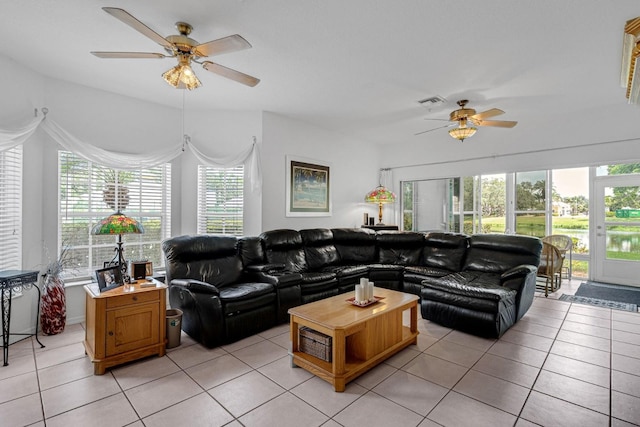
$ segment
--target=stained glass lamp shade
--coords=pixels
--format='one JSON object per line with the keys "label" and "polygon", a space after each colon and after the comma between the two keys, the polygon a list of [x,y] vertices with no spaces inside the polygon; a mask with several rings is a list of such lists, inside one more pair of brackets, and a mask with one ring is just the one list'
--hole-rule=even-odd
{"label": "stained glass lamp shade", "polygon": [[117,254],[113,261],[117,260],[119,265],[122,266],[126,263],[123,255],[122,240],[122,234],[127,234],[132,233],[139,234],[144,233],[144,227],[135,219],[128,217],[119,211],[101,220],[92,228],[91,234],[96,235],[118,235],[118,240],[116,250]]}
{"label": "stained glass lamp shade", "polygon": [[379,219],[379,223],[376,225],[384,225],[382,222],[382,212],[383,204],[394,203],[396,199],[396,195],[385,187],[381,185],[373,190],[366,194],[365,198],[365,202],[372,203],[377,203],[379,206],[379,211],[378,215]]}

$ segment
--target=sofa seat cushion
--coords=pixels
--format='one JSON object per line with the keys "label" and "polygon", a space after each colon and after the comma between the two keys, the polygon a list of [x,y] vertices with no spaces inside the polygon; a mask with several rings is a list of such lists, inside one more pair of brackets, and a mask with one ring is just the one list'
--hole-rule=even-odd
{"label": "sofa seat cushion", "polygon": [[495,277],[482,277],[461,273],[454,273],[442,278],[427,278],[422,283],[423,287],[421,293],[422,298],[454,306],[461,307],[483,312],[494,313],[501,312],[515,304],[517,292],[511,289],[505,288],[495,284]]}
{"label": "sofa seat cushion", "polygon": [[220,298],[222,302],[225,316],[229,316],[248,311],[269,304],[275,304],[276,300],[276,294],[273,286],[267,283],[249,282],[247,283],[241,283],[230,285],[220,289]]}

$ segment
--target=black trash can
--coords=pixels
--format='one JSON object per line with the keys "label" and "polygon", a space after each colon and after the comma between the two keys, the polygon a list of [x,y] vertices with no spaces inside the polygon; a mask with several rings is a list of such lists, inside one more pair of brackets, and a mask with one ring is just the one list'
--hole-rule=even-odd
{"label": "black trash can", "polygon": [[181,310],[177,309],[166,309],[166,331],[167,341],[166,348],[172,348],[176,347],[180,345],[181,333],[181,322],[183,314]]}

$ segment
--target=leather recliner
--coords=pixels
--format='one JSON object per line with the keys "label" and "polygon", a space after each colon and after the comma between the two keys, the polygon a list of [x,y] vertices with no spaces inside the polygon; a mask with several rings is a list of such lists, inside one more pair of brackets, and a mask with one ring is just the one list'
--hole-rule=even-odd
{"label": "leather recliner", "polygon": [[238,239],[231,236],[203,236],[181,236],[165,240],[162,245],[166,261],[166,281],[169,285],[169,299],[171,307],[180,309],[183,313],[182,330],[209,348],[243,338],[272,327],[276,324],[276,309],[277,295],[273,286],[269,283],[252,281],[245,275],[242,260],[238,251]]}

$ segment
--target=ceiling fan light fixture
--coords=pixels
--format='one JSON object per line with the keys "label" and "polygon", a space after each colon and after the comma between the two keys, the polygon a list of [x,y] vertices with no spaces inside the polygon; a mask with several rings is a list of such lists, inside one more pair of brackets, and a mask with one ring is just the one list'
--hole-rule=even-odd
{"label": "ceiling fan light fixture", "polygon": [[190,58],[186,55],[181,55],[179,59],[179,65],[178,65],[163,73],[162,77],[167,83],[175,88],[192,90],[201,86],[201,84],[190,65]]}
{"label": "ceiling fan light fixture", "polygon": [[460,127],[449,130],[449,135],[453,138],[461,141],[472,136],[476,133],[477,129],[478,128],[472,127],[468,127],[464,126],[466,127]]}
{"label": "ceiling fan light fixture", "polygon": [[631,63],[631,70],[629,81],[629,86],[627,92],[628,102],[631,104],[636,104],[640,103],[640,65],[639,61],[640,57],[640,47],[636,51],[636,55],[632,58]]}
{"label": "ceiling fan light fixture", "polygon": [[630,103],[636,104],[640,103],[640,71],[638,68],[638,60],[640,57],[640,17],[627,21],[625,26],[623,40],[623,50],[621,72],[621,86],[627,89],[626,96]]}

